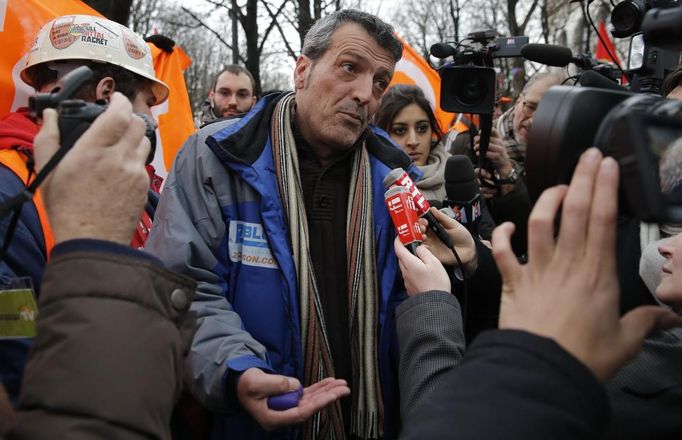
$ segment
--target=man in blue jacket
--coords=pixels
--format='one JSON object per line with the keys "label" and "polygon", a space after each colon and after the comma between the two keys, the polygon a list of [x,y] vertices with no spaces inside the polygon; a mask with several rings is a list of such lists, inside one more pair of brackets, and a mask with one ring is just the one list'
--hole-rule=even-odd
{"label": "man in blue jacket", "polygon": [[[406,298],[392,245],[395,233],[383,199],[383,177],[399,166],[419,177],[409,158],[368,124],[403,52],[391,26],[364,12],[343,9],[319,20],[308,32],[294,72],[295,93],[265,96],[248,115],[213,122],[188,139],[170,172],[147,248],[172,269],[193,277],[199,282],[193,306],[198,315],[198,326],[188,361],[192,392],[212,411],[225,415],[214,424],[214,438],[394,438],[399,430],[395,307]],[[303,396],[307,406],[280,412],[267,409],[266,397],[295,389],[299,380],[308,387]],[[334,401],[317,413],[328,401],[309,404],[318,388],[333,390],[338,398],[351,391],[351,397]],[[268,435],[262,430],[280,429]]]}

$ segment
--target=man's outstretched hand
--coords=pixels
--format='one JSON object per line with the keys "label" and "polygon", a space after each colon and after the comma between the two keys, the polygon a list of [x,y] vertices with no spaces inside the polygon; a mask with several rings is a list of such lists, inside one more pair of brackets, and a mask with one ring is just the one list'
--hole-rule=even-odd
{"label": "man's outstretched hand", "polygon": [[[530,216],[528,226],[528,264],[520,265],[512,250],[510,240],[514,228],[513,224],[504,223],[493,232],[493,253],[503,279],[499,328],[518,329],[551,338],[591,369],[597,378],[603,381],[609,378],[627,361],[639,352],[644,337],[651,331],[681,325],[682,321],[672,312],[656,306],[639,307],[622,317],[619,316],[619,288],[616,270],[616,254],[618,182],[618,164],[611,158],[604,158],[596,148],[591,148],[582,155],[569,186],[559,186],[548,189],[541,195]],[[554,218],[563,203],[559,239],[554,239]]]}
{"label": "man's outstretched hand", "polygon": [[267,404],[268,397],[294,391],[300,386],[300,382],[295,378],[267,373],[257,368],[250,368],[241,375],[237,383],[237,392],[239,400],[244,409],[250,413],[263,429],[272,430],[286,426],[304,422],[317,412],[341,398],[350,394],[350,390],[344,380],[331,378],[327,378],[310,386],[305,388],[297,406],[287,410],[279,411],[270,409]]}

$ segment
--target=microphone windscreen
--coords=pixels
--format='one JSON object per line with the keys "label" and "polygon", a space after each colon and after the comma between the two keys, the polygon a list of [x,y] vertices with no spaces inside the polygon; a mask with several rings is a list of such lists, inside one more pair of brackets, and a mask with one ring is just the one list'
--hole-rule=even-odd
{"label": "microphone windscreen", "polygon": [[399,168],[395,168],[388,175],[387,174],[383,180],[384,187],[388,189],[389,188],[394,185],[398,183],[396,182],[402,177],[405,172],[403,169]]}
{"label": "microphone windscreen", "polygon": [[464,202],[469,201],[479,194],[479,188],[472,163],[468,157],[463,155],[453,155],[447,159],[444,172],[445,188],[448,200],[455,202]]}
{"label": "microphone windscreen", "polygon": [[455,50],[450,44],[444,43],[434,43],[430,48],[430,53],[435,57],[441,59],[446,58],[449,56],[454,55]]}
{"label": "microphone windscreen", "polygon": [[573,56],[570,49],[562,46],[545,44],[526,44],[521,49],[521,54],[525,59],[547,65],[551,66],[560,67],[566,66],[570,63]]}
{"label": "microphone windscreen", "polygon": [[579,81],[579,84],[584,87],[593,87],[597,88],[621,91],[627,91],[627,89],[621,86],[615,82],[594,71],[586,71],[581,74]]}

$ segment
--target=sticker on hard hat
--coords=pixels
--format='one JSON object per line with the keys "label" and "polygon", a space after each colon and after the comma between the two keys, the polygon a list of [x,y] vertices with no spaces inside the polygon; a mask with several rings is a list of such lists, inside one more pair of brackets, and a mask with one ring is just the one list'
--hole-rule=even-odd
{"label": "sticker on hard hat", "polygon": [[148,48],[145,43],[140,41],[137,37],[127,30],[123,30],[123,34],[124,46],[128,55],[134,59],[140,59],[144,57]]}
{"label": "sticker on hard hat", "polygon": [[101,24],[96,22],[90,23],[74,23],[75,17],[67,17],[69,18],[55,20],[50,31],[50,40],[53,46],[57,49],[65,49],[72,45],[76,41],[83,43],[101,46],[118,46],[118,44],[113,44],[118,36],[113,32]]}

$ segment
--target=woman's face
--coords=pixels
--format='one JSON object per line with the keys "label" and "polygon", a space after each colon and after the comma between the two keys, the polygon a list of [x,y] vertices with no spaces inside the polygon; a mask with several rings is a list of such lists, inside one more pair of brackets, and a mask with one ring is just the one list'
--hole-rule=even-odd
{"label": "woman's face", "polygon": [[661,281],[656,290],[656,295],[659,300],[670,306],[677,312],[682,311],[682,233],[663,241],[659,246],[659,253],[667,260],[662,268]]}
{"label": "woman's face", "polygon": [[391,137],[410,157],[417,166],[423,166],[427,164],[429,154],[431,146],[432,134],[432,129],[427,114],[416,104],[412,103],[401,110],[396,116],[392,122],[389,131]]}

